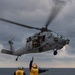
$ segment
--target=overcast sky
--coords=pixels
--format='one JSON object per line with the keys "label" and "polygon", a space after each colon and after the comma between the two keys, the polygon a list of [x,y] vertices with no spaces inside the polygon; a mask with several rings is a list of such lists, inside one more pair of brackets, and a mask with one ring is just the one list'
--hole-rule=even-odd
{"label": "overcast sky", "polygon": [[[54,68],[52,67],[59,68],[75,68],[75,1],[73,0],[71,1],[73,2],[67,2],[67,3],[58,15],[52,22],[49,27],[49,29],[50,29],[61,34],[65,37],[69,39],[70,39],[70,44],[64,47],[62,50],[58,51],[58,55],[56,56],[53,55],[53,51],[50,51],[38,54],[28,54],[24,55],[21,57],[19,59],[16,63],[15,58],[16,58],[15,56],[5,55],[0,53],[0,67],[16,67],[21,66],[28,67],[30,61],[32,56],[35,57],[34,63],[35,62],[37,63],[39,67],[43,67]],[[0,17],[3,18],[17,22],[24,24],[30,25],[31,26],[40,27],[40,28],[44,26],[48,18],[49,13],[50,15],[50,10],[52,6],[52,0],[0,0]],[[36,33],[37,32],[39,31],[35,30],[34,30],[21,27],[13,25],[14,24],[11,24],[0,21],[0,51],[4,48],[9,48],[8,41],[9,40],[13,38],[14,38],[13,43],[14,41],[14,48],[17,49],[25,45],[26,38]]]}

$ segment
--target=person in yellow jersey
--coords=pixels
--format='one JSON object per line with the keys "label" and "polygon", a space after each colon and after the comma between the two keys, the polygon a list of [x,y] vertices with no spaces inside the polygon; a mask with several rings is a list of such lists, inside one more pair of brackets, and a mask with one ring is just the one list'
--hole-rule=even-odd
{"label": "person in yellow jersey", "polygon": [[41,73],[48,71],[47,69],[42,69],[38,68],[37,64],[35,62],[33,65],[33,62],[34,58],[32,56],[32,60],[30,62],[29,67],[30,71],[30,75],[39,75]]}
{"label": "person in yellow jersey", "polygon": [[24,69],[24,67],[19,67],[16,71],[15,73],[14,71],[14,75],[26,75]]}

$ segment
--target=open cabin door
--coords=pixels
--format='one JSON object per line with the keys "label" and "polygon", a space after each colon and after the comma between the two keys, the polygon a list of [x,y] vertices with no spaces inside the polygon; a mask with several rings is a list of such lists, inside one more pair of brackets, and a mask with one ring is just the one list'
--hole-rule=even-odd
{"label": "open cabin door", "polygon": [[37,36],[29,37],[27,40],[26,44],[26,48],[27,50],[35,48],[40,47],[43,42],[45,42],[46,38],[45,39],[45,35],[41,35],[43,36]]}

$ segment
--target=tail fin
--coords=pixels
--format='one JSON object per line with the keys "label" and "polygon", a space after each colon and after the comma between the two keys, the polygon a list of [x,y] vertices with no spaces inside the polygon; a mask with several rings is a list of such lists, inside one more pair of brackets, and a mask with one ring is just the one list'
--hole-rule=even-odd
{"label": "tail fin", "polygon": [[10,46],[10,50],[2,49],[1,53],[7,54],[14,55],[14,52],[13,43],[10,39],[8,42]]}
{"label": "tail fin", "polygon": [[1,53],[13,55],[13,52],[8,50],[2,49]]}
{"label": "tail fin", "polygon": [[14,52],[13,43],[10,39],[8,42],[10,46],[10,50],[13,52]]}

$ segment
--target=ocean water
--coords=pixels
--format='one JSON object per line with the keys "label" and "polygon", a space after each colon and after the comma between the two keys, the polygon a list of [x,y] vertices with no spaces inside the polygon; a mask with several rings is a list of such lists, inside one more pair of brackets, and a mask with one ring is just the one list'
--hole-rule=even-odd
{"label": "ocean water", "polygon": [[[46,68],[46,69],[50,70],[44,73],[39,74],[41,75],[75,75],[75,68]],[[0,75],[13,75],[14,73],[17,69],[18,68],[0,68]],[[24,69],[26,73],[26,75],[29,75],[29,69],[27,68]]]}

